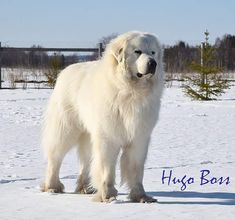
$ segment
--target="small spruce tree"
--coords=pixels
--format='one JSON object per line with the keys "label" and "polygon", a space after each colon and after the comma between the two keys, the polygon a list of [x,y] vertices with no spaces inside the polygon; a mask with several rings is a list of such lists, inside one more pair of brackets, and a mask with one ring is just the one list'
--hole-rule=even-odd
{"label": "small spruce tree", "polygon": [[201,54],[201,63],[196,63],[198,62],[193,61],[191,65],[192,70],[197,72],[191,76],[186,77],[186,82],[183,87],[185,94],[195,100],[216,100],[216,97],[220,95],[226,91],[224,90],[229,88],[229,82],[222,78],[222,69],[217,67],[215,64],[215,48],[211,46],[208,42],[209,36],[209,32],[207,31],[203,34],[205,34],[205,42],[201,46],[200,50]]}
{"label": "small spruce tree", "polygon": [[56,52],[49,62],[49,67],[48,72],[45,73],[45,77],[46,76],[48,81],[48,85],[53,88],[55,86],[56,80],[58,76],[59,73],[63,67],[63,58],[60,54],[56,54]]}

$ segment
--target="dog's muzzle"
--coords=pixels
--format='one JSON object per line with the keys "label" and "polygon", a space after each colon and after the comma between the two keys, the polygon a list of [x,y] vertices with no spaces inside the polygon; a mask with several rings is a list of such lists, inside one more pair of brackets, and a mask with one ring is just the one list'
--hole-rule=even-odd
{"label": "dog's muzzle", "polygon": [[137,77],[141,78],[143,75],[148,75],[149,74],[154,75],[156,70],[157,64],[155,60],[154,59],[150,59],[147,64],[147,72],[145,74],[139,73],[137,73]]}

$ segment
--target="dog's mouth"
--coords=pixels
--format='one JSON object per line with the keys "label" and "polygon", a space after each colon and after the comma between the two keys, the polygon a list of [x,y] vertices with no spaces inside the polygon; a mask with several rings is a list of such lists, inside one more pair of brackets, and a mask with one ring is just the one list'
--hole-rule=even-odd
{"label": "dog's mouth", "polygon": [[144,74],[140,73],[138,73],[136,74],[138,78],[142,78],[144,76],[148,76],[150,78],[155,74],[153,73],[148,73]]}
{"label": "dog's mouth", "polygon": [[141,78],[143,75],[144,74],[138,73],[136,74],[138,78]]}

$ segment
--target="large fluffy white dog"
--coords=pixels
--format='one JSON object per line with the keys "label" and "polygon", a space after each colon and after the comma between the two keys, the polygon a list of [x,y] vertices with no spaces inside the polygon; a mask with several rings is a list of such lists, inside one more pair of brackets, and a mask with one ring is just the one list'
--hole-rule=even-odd
{"label": "large fluffy white dog", "polygon": [[80,172],[76,191],[82,193],[92,193],[96,190],[95,201],[109,202],[116,198],[117,194],[115,187],[115,169],[118,156],[121,150],[121,172],[122,182],[127,184],[130,190],[129,199],[135,202],[156,202],[156,199],[146,195],[142,184],[144,168],[151,133],[158,118],[160,103],[163,87],[163,75],[162,50],[157,38],[153,34],[138,32],[129,32],[119,36],[108,45],[101,60],[71,65],[61,72],[57,80],[55,88],[49,102],[45,117],[42,142],[48,161],[45,183],[41,186],[43,191],[54,192],[62,192],[64,187],[59,178],[59,172],[62,161],[65,155],[73,146],[77,147],[80,166]]}

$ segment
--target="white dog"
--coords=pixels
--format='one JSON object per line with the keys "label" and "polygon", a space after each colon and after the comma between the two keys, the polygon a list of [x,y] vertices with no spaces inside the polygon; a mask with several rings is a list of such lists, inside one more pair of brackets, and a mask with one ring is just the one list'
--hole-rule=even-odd
{"label": "white dog", "polygon": [[61,72],[57,80],[55,88],[49,102],[45,117],[42,142],[48,161],[45,181],[42,187],[42,191],[53,192],[63,192],[64,187],[59,178],[59,172],[62,161],[65,155],[73,146],[77,146],[80,168],[80,173],[76,191],[82,193],[92,193],[96,190],[95,201],[109,202],[116,198],[117,194],[115,187],[115,169],[118,156],[121,150],[121,171],[122,183],[126,183],[130,190],[129,199],[135,202],[156,202],[156,199],[146,195],[142,184],[144,168],[151,133],[158,118],[161,97],[163,89],[163,75],[162,50],[157,38],[153,34],[138,32],[129,32],[119,36],[108,45],[101,60],[71,65]]}

